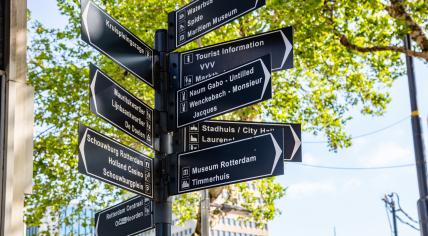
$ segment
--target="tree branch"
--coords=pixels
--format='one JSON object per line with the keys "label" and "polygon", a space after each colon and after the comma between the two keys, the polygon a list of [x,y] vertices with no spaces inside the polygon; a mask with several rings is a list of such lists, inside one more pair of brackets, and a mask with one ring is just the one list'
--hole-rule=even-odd
{"label": "tree branch", "polygon": [[410,37],[411,35],[412,40],[416,42],[423,52],[428,52],[428,39],[423,29],[411,16],[406,10],[405,5],[404,5],[402,0],[390,0],[391,4],[391,5],[385,7],[391,17],[395,18],[395,19],[404,21],[406,24],[411,30]]}
{"label": "tree branch", "polygon": [[[325,14],[325,18],[330,22],[333,28],[333,32],[339,37],[340,43],[348,49],[363,53],[367,53],[385,51],[391,51],[396,52],[403,53],[409,56],[423,59],[428,62],[428,50],[425,50],[424,51],[424,47],[426,36],[423,31],[411,17],[407,13],[404,8],[401,4],[401,0],[391,0],[392,4],[400,4],[401,8],[397,5],[396,5],[394,9],[399,8],[403,10],[401,11],[393,10],[394,14],[404,16],[408,16],[404,18],[406,18],[406,22],[413,30],[411,35],[413,40],[422,42],[422,46],[418,44],[421,48],[422,52],[413,51],[399,46],[380,46],[364,47],[356,45],[350,42],[348,38],[345,34],[341,33],[336,24],[334,20],[334,0],[325,0],[324,3]],[[428,39],[426,43],[428,43]]]}
{"label": "tree branch", "polygon": [[231,213],[239,215],[248,217],[251,213],[251,211],[245,208],[228,204],[217,204],[213,203],[215,204],[211,204],[211,206],[216,208],[216,210],[220,211],[225,214]]}
{"label": "tree branch", "polygon": [[416,57],[423,59],[427,61],[428,61],[428,51],[426,52],[418,52],[404,48],[405,47],[391,46],[381,46],[365,47],[361,47],[351,43],[345,35],[341,35],[340,38],[340,43],[347,48],[353,50],[364,53],[376,52],[383,51],[391,51],[403,53],[409,56]]}
{"label": "tree branch", "polygon": [[[226,187],[217,187],[209,189],[210,203],[211,204],[221,195],[223,191]],[[201,209],[199,206],[198,213],[196,218],[197,220],[195,230],[195,232],[191,235],[194,236],[199,236],[201,233]],[[200,44],[199,46],[201,46]]]}
{"label": "tree branch", "polygon": [[210,203],[213,203],[221,194],[225,188],[226,187],[217,187],[209,189],[210,201]]}

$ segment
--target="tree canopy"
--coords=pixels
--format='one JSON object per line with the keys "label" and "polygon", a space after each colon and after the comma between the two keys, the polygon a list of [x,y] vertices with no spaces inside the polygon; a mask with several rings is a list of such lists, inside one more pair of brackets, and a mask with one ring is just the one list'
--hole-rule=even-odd
{"label": "tree canopy", "polygon": [[[351,146],[352,137],[345,132],[346,125],[352,119],[351,112],[357,109],[366,116],[379,116],[385,112],[390,101],[389,90],[394,80],[404,73],[402,55],[406,54],[428,62],[428,39],[425,32],[428,28],[428,0],[363,0],[359,1],[337,0],[267,0],[266,6],[210,33],[196,42],[190,43],[179,50],[186,50],[247,36],[292,25],[294,30],[294,69],[274,73],[273,80],[274,94],[273,99],[226,115],[222,118],[237,120],[265,120],[281,122],[301,122],[305,131],[327,137],[329,149],[333,151]],[[89,206],[101,209],[121,199],[127,192],[77,174],[77,139],[78,121],[88,125],[138,150],[149,152],[142,145],[89,112],[89,80],[88,61],[95,62],[112,78],[149,104],[153,105],[153,90],[125,71],[109,59],[95,52],[80,39],[80,6],[78,0],[57,0],[60,13],[68,19],[68,24],[62,29],[47,28],[35,19],[30,19],[29,66],[28,77],[36,92],[36,132],[34,147],[34,194],[27,197],[27,223],[37,226],[42,218],[71,204],[80,209]],[[173,1],[169,0],[100,0],[95,2],[144,41],[153,47],[155,29],[167,29],[167,14],[190,1],[186,0]],[[211,189],[210,195],[212,202],[226,191],[228,197],[224,203],[237,204],[236,192],[243,196],[244,202],[239,204],[251,212],[251,217],[261,224],[273,218],[279,211],[275,208],[274,200],[284,196],[286,190],[272,179],[254,181],[264,202],[264,207],[256,205],[254,194],[243,184]],[[183,220],[197,218],[198,194],[185,194],[176,200],[174,211]],[[414,44],[411,50],[404,49],[402,39],[406,34],[410,34]],[[228,212],[220,206],[213,214],[217,216]]]}

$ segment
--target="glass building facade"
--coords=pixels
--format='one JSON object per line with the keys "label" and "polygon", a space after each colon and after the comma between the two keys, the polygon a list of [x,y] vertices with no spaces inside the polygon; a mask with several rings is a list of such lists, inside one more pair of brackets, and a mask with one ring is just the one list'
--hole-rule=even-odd
{"label": "glass building facade", "polygon": [[[72,215],[77,210],[69,206],[69,208],[62,210],[59,215],[59,218],[61,222],[59,227],[56,231],[55,235],[64,236],[91,236],[95,235],[94,232],[93,222],[95,214],[93,210],[88,209],[84,209],[81,213],[77,215]],[[26,236],[37,236],[39,232],[45,230],[42,225],[39,227],[28,227],[26,231]],[[45,222],[46,226],[50,222]]]}
{"label": "glass building facade", "polygon": [[[254,222],[246,222],[232,216],[221,218],[217,224],[213,228],[210,233],[210,236],[268,236],[267,224],[262,228],[258,228]],[[91,224],[94,218],[94,211],[85,209],[79,216],[71,216],[74,209],[70,208],[61,212],[60,217],[70,222],[70,224],[62,223],[59,229],[59,236],[94,236],[94,228]],[[195,224],[194,222],[188,222],[183,226],[177,226],[178,220],[173,220],[172,236],[190,236],[194,232]],[[26,232],[26,236],[37,236],[39,231],[39,227],[29,227]],[[155,230],[150,230],[138,235],[140,236],[155,236]]]}
{"label": "glass building facade", "polygon": [[79,215],[75,216],[71,216],[75,209],[71,208],[68,208],[60,213],[60,217],[61,221],[67,220],[71,224],[68,224],[65,222],[61,224],[59,231],[59,235],[64,236],[84,236],[95,235],[94,232],[93,222],[95,214],[93,210],[88,209],[84,209]]}

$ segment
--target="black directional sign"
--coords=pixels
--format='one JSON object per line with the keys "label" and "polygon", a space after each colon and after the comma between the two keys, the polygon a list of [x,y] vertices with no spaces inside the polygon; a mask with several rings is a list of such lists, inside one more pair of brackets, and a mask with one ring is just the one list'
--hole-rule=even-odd
{"label": "black directional sign", "polygon": [[282,136],[282,132],[274,132],[278,134],[268,133],[208,148],[181,154],[178,155],[177,166],[177,194],[219,186],[271,176],[282,175],[284,171],[283,156],[284,145],[274,137]]}
{"label": "black directional sign", "polygon": [[200,149],[203,149],[221,144],[239,140],[263,134],[270,133],[276,134],[276,130],[284,135],[275,136],[275,139],[284,146],[284,161],[298,162],[302,162],[301,139],[301,124],[295,124],[268,123],[248,122],[225,121],[204,121],[184,128],[184,136],[183,141],[184,147],[184,151],[192,151]]}
{"label": "black directional sign", "polygon": [[81,30],[82,40],[83,40],[113,60],[140,79],[153,87],[153,50],[147,45],[118,22],[89,0],[81,0],[81,8],[82,12],[81,19]]}
{"label": "black directional sign", "polygon": [[292,27],[288,27],[282,29],[223,43],[190,51],[179,54],[179,65],[180,89],[209,78],[240,65],[245,62],[259,58],[270,53],[272,62],[272,72],[282,70],[288,69],[293,67],[293,52],[292,48],[293,38],[293,34]]}
{"label": "black directional sign", "polygon": [[137,196],[117,205],[99,212],[95,214],[95,236],[127,236],[136,235],[150,229],[154,228],[153,203],[151,199],[140,196]]}
{"label": "black directional sign", "polygon": [[265,0],[196,0],[176,11],[169,14],[169,24],[170,26],[169,33],[175,37],[170,42],[170,49],[175,49],[213,30],[238,18],[266,4]]}
{"label": "black directional sign", "polygon": [[80,173],[84,174],[144,196],[153,198],[153,159],[144,155],[113,140],[83,125],[79,125],[79,156],[78,169]]}
{"label": "black directional sign", "polygon": [[101,117],[108,121],[115,126],[150,147],[153,147],[153,117],[154,111],[148,106],[123,88],[111,79],[95,66],[91,64],[90,67],[90,76],[91,80],[90,87],[91,94],[90,99],[90,103],[91,111]]}
{"label": "black directional sign", "polygon": [[209,79],[177,91],[177,127],[182,127],[222,114],[262,101],[272,98],[271,71],[270,55],[267,55],[263,57],[243,65],[239,67]]}

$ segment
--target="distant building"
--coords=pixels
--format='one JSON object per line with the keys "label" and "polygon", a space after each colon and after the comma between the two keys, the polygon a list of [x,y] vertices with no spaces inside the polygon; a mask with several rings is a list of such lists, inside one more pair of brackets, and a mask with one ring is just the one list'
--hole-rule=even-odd
{"label": "distant building", "polygon": [[[77,216],[72,216],[72,212],[76,210],[72,207],[68,207],[68,208],[60,212],[59,217],[62,222],[58,228],[48,228],[48,226],[56,225],[50,221],[50,217],[47,217],[49,220],[45,220],[40,227],[27,227],[26,236],[37,236],[40,231],[49,231],[52,235],[67,236],[94,236],[94,228],[92,225],[94,218],[95,212],[89,209],[85,209]],[[69,224],[67,224],[63,221],[67,218]]]}
{"label": "distant building", "polygon": [[38,227],[27,227],[26,232],[26,236],[37,236],[38,234]]}
{"label": "distant building", "polygon": [[[255,223],[250,221],[246,223],[238,218],[236,215],[230,214],[227,217],[221,218],[217,224],[211,229],[210,236],[268,236],[268,230],[267,225],[261,229],[256,227]],[[94,218],[94,212],[90,210],[84,210],[81,216],[71,219],[72,224],[68,225],[62,224],[59,229],[59,236],[67,236],[71,235],[76,236],[94,236],[94,227],[90,226],[89,222],[83,218],[92,219]],[[194,221],[189,221],[183,226],[178,226],[177,224],[178,220],[173,220],[172,236],[190,236],[194,232],[196,224]],[[39,231],[38,227],[27,228],[26,236],[37,236]],[[155,230],[150,230],[139,235],[142,236],[155,236]],[[68,210],[62,212],[63,216],[70,214],[73,209],[69,208]]]}
{"label": "distant building", "polygon": [[[219,219],[210,232],[210,236],[268,236],[268,229],[266,224],[261,228],[257,227],[255,222],[251,221],[246,222],[238,218],[241,215],[233,211],[224,217]],[[67,236],[71,235],[76,236],[91,236],[95,235],[92,223],[94,219],[95,211],[88,209],[83,210],[81,214],[77,216],[71,216],[75,208],[70,207],[61,212],[59,216],[62,222],[68,217],[70,224],[62,223],[56,231],[58,231],[53,235]],[[196,221],[188,221],[182,226],[178,226],[178,220],[173,217],[172,236],[191,236],[195,230],[196,225]],[[33,227],[29,229],[28,227],[26,236],[36,236],[39,231],[38,228]],[[150,230],[138,235],[141,236],[155,236],[155,230]],[[224,192],[215,203],[220,204],[226,196]],[[256,191],[255,185],[250,182],[248,185],[249,189]],[[257,204],[263,204],[262,200],[259,198]],[[40,228],[40,230],[47,230],[44,228]],[[49,225],[48,221],[45,225]]]}
{"label": "distant building", "polygon": [[[255,221],[246,221],[241,220],[239,216],[243,215],[233,211],[225,216],[227,217],[220,218],[216,224],[211,228],[209,236],[268,236],[268,228],[266,223],[262,228],[257,227]],[[195,230],[196,225],[196,221],[192,221],[186,222],[185,226],[178,226],[178,220],[173,218],[172,236],[188,236],[192,235]],[[257,189],[253,182],[248,182],[247,185],[250,190],[257,193]],[[227,196],[225,192],[217,199],[218,200],[214,203],[221,204]],[[141,236],[155,236],[154,230],[141,234]],[[257,204],[263,205],[263,202],[261,198],[258,198]],[[238,202],[243,199],[239,198]]]}
{"label": "distant building", "polygon": [[[238,219],[236,215],[231,214],[226,217],[221,218],[219,222],[211,229],[210,236],[268,236],[268,229],[266,224],[262,229],[256,227],[256,223],[249,221],[251,222],[246,223],[243,221]],[[183,226],[177,226],[178,220],[173,220],[172,236],[188,236],[192,235],[195,229],[196,224],[193,220],[188,222]],[[155,232],[156,231],[153,230],[142,233],[141,236],[155,236]]]}

